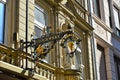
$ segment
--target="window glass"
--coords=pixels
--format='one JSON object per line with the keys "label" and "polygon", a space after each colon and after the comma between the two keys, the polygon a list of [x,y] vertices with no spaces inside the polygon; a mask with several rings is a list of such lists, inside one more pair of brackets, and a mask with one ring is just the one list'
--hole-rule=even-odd
{"label": "window glass", "polygon": [[114,14],[115,26],[116,27],[119,29],[120,29],[119,18],[119,12],[117,8],[116,10],[115,6],[113,10]]}
{"label": "window glass", "polygon": [[[34,31],[35,33],[34,38],[40,38],[41,36],[46,34],[46,29],[48,25],[48,10],[47,12],[46,8],[43,8],[46,6],[41,6],[36,4],[35,6],[34,13],[34,24],[35,22]],[[44,56],[39,57],[41,58],[41,61],[48,63],[49,61],[49,55],[51,54],[47,54]],[[41,45],[42,47],[47,49],[48,46],[49,48],[49,43],[44,43]]]}
{"label": "window glass", "polygon": [[0,43],[3,43],[4,38],[3,40],[4,36],[4,7],[5,7],[3,3],[0,2]]}
{"label": "window glass", "polygon": [[37,7],[36,5],[35,10],[35,20],[36,20],[44,25],[48,24],[46,23],[47,17],[46,12],[44,11],[45,10],[40,7]]}
{"label": "window glass", "polygon": [[100,5],[99,0],[94,0],[94,12],[96,15],[97,16],[100,18],[101,18],[100,13]]}
{"label": "window glass", "polygon": [[47,19],[48,21],[48,16],[46,10],[40,6],[36,5],[35,8],[34,12],[35,18],[35,22],[34,20],[35,24],[35,29],[34,27],[35,35],[36,37],[35,38],[41,37],[40,36],[42,35],[43,29],[47,27],[48,23]]}
{"label": "window glass", "polygon": [[116,80],[119,80],[120,78],[120,59],[116,57],[114,57],[114,62],[115,70],[116,76],[115,74]]}
{"label": "window glass", "polygon": [[42,34],[42,30],[36,26],[35,27],[35,38],[37,38],[41,36]]}

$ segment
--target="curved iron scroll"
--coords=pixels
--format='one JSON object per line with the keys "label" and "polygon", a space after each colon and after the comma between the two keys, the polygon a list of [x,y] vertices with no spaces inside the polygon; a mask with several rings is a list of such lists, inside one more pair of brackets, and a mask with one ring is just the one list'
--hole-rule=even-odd
{"label": "curved iron scroll", "polygon": [[[47,52],[48,54],[49,52],[53,47],[57,41],[61,40],[61,46],[64,47],[65,42],[69,39],[73,41],[76,41],[76,45],[77,44],[82,40],[71,30],[67,30],[69,31],[60,32],[56,33],[52,33],[44,35],[43,35],[39,38],[33,39],[29,42],[25,42],[23,41],[19,42],[21,43],[21,49],[23,49],[27,47],[31,47],[34,48],[34,52],[32,53],[38,53],[40,57],[41,55],[46,56]],[[29,45],[25,46],[23,45],[27,43],[27,44]]]}

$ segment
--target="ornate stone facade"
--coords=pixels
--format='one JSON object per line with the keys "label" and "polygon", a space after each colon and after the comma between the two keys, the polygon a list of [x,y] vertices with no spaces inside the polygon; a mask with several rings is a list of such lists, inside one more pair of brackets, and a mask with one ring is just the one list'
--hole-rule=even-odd
{"label": "ornate stone facade", "polygon": [[[6,5],[6,15],[9,18],[5,20],[6,25],[5,26],[5,39],[4,43],[0,45],[0,70],[2,73],[0,76],[3,79],[2,75],[4,75],[8,77],[5,78],[10,78],[14,75],[15,80],[20,79],[46,80],[89,80],[93,80],[93,64],[91,47],[92,45],[91,41],[92,33],[93,28],[89,25],[89,17],[88,6],[87,8],[88,3],[87,0],[83,1],[82,5],[78,0],[60,0],[58,3],[58,0],[8,0],[5,5]],[[46,41],[43,41],[42,37],[48,36],[54,34],[60,34],[60,32],[65,32],[68,30],[72,31],[75,34],[73,35],[69,35],[70,40],[66,39],[65,40],[71,43],[73,41],[77,44],[77,48],[75,44],[74,47],[76,48],[73,52],[69,54],[66,49],[66,47],[61,47],[61,43],[63,39],[51,41],[51,42],[47,41],[52,39],[45,39]],[[33,44],[36,37],[41,39],[44,43],[38,48],[33,48]],[[51,47],[51,48],[48,54],[44,55],[44,57],[36,53],[42,53],[43,55],[44,50],[49,48],[53,43],[55,45]],[[80,43],[79,44],[76,40],[75,42],[76,37],[75,35],[81,39]],[[28,41],[28,45],[25,46],[26,42],[26,36]],[[34,44],[38,45],[39,41],[39,40]],[[10,72],[12,75],[8,76],[5,74],[9,74]],[[63,44],[66,46],[67,43]],[[26,46],[28,48],[26,51]],[[72,36],[73,36],[75,37],[73,39]],[[64,35],[63,38],[65,37]],[[37,59],[36,56],[38,57]]]}

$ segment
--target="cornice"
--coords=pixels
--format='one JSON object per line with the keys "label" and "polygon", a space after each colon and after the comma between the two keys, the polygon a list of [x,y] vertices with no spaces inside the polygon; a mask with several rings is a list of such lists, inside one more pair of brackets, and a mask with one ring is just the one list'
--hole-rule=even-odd
{"label": "cornice", "polygon": [[95,36],[95,37],[97,41],[97,43],[102,44],[100,45],[104,47],[104,48],[108,47],[112,48],[112,44],[108,43],[107,40],[105,40],[95,33],[94,32]]}
{"label": "cornice", "polygon": [[103,21],[93,14],[92,16],[93,16],[94,21],[98,24],[103,28],[111,33],[113,33],[113,30],[104,23]]}
{"label": "cornice", "polygon": [[[88,24],[84,18],[83,20],[81,16],[80,18],[80,16],[76,11],[75,7],[73,6],[77,5],[78,6],[75,2],[71,1],[70,0],[71,7],[72,5],[71,10],[73,11],[71,11],[67,8],[66,7],[66,6],[59,2],[60,3],[57,3],[53,0],[48,1],[48,0],[46,1],[50,3],[48,4],[52,4],[50,5],[55,6],[59,8],[58,12],[61,11],[69,16],[72,21],[81,26],[80,27],[80,28],[87,32],[91,32],[93,29],[93,28],[89,23]],[[82,8],[81,10],[85,12],[87,14],[88,14],[87,10],[84,9],[85,8],[79,7]]]}
{"label": "cornice", "polygon": [[75,15],[64,6],[60,3],[59,6],[62,8],[60,10],[62,11],[71,17],[75,18]]}
{"label": "cornice", "polygon": [[113,52],[113,54],[118,56],[119,57],[120,57],[120,53],[119,55],[120,51],[120,50],[119,50],[112,45],[112,42],[111,44],[106,41],[100,37],[96,34],[95,35],[96,40],[97,38],[97,43],[106,49],[107,48],[111,49]]}

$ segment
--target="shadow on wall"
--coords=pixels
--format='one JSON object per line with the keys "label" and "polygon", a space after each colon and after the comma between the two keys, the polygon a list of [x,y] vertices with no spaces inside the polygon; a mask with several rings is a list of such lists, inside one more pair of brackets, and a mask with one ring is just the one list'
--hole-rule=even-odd
{"label": "shadow on wall", "polygon": [[17,76],[7,72],[0,71],[0,80],[27,80],[27,79],[20,76]]}

